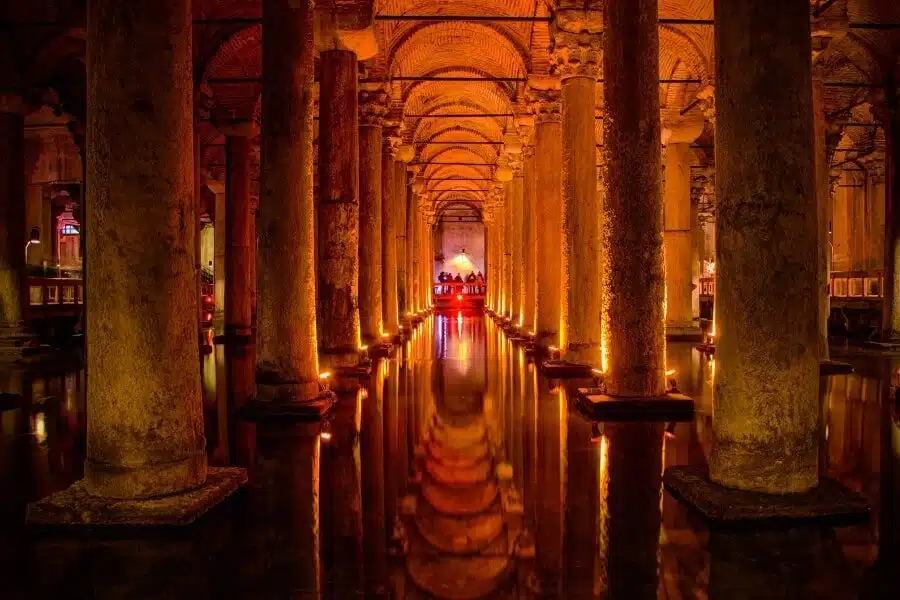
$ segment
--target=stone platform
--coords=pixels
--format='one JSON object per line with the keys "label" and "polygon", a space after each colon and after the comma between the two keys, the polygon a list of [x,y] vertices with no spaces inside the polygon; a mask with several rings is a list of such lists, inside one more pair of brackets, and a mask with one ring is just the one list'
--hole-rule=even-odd
{"label": "stone platform", "polygon": [[298,422],[308,422],[321,420],[329,413],[336,401],[333,392],[327,391],[322,393],[312,401],[306,402],[290,402],[268,401],[254,399],[247,402],[239,408],[239,417],[244,420],[255,422],[270,420],[280,420]]}
{"label": "stone platform", "polygon": [[541,363],[541,372],[545,377],[555,379],[570,379],[575,378],[582,379],[602,377],[602,375],[595,373],[591,366],[583,364],[575,363],[559,360],[546,360]]}
{"label": "stone platform", "polygon": [[33,526],[48,527],[105,527],[184,526],[192,523],[247,482],[247,474],[244,469],[235,467],[219,468],[210,467],[205,485],[186,492],[158,498],[141,500],[127,500],[103,498],[89,495],[82,479],[68,488],[29,505],[26,516],[26,523]]}
{"label": "stone platform", "polygon": [[692,421],[694,417],[694,401],[686,395],[671,393],[656,397],[616,397],[607,395],[597,388],[579,388],[577,394],[577,405],[581,413],[589,419],[597,421],[612,421],[669,422]]}
{"label": "stone platform", "polygon": [[831,478],[822,478],[817,488],[803,494],[776,495],[731,489],[712,482],[705,468],[693,466],[676,466],[665,469],[663,479],[664,487],[673,497],[686,504],[712,524],[720,525],[759,524],[791,524],[804,521],[813,521],[836,525],[849,525],[867,521],[869,517],[869,503],[862,495],[847,488]]}

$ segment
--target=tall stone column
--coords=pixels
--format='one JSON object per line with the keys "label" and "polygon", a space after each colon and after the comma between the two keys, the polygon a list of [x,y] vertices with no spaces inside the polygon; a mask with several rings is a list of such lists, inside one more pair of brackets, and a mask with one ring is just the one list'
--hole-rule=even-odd
{"label": "tall stone column", "polygon": [[[27,520],[34,523],[97,524],[172,524],[196,518],[247,478],[241,469],[210,469],[208,475],[199,374],[197,291],[194,266],[196,224],[193,163],[191,15],[189,0],[164,0],[151,4],[96,0],[87,16],[87,130],[92,150],[87,156],[87,219],[92,229],[85,245],[91,273],[85,282],[89,312],[86,324],[87,352],[87,448],[83,480],[29,507]],[[121,107],[140,107],[140,118]]]}
{"label": "tall stone column", "polygon": [[715,412],[710,477],[724,486],[768,493],[803,492],[818,484],[818,392],[819,376],[817,230],[812,92],[809,5],[803,0],[789,0],[764,6],[752,0],[715,0],[715,45],[717,84],[716,168],[717,228],[716,251],[717,267],[716,306],[718,327],[717,358],[719,365],[715,386]]}
{"label": "tall stone column", "polygon": [[534,181],[534,146],[527,143],[523,149],[523,211],[522,224],[523,274],[522,293],[520,309],[522,328],[526,331],[535,331],[536,279],[536,244],[535,240],[537,225],[535,216],[537,197]]}
{"label": "tall stone column", "polygon": [[692,284],[693,266],[693,246],[694,224],[692,220],[691,199],[691,166],[694,156],[689,143],[668,143],[665,152],[664,220],[664,246],[666,285],[666,330],[668,334],[676,336],[689,334],[695,327],[693,320]]}
{"label": "tall stone column", "polygon": [[213,255],[214,297],[213,328],[216,335],[224,335],[225,331],[226,269],[227,207],[226,182],[220,181],[208,181],[207,186],[215,194],[214,217],[214,250]]}
{"label": "tall stone column", "polygon": [[382,188],[382,130],[387,108],[387,94],[382,90],[362,90],[360,94],[359,159],[360,169],[359,222],[359,313],[362,341],[366,344],[380,343],[383,329],[382,284],[383,263],[382,250],[382,216],[384,199]]}
{"label": "tall stone column", "polygon": [[609,342],[607,387],[612,396],[653,397],[665,392],[664,372],[665,368],[663,309],[665,280],[663,272],[659,88],[659,48],[656,0],[612,0],[605,5],[603,63],[605,86],[604,150],[608,189],[605,211],[609,233],[605,250],[608,263],[608,320]]}
{"label": "tall stone column", "polygon": [[[563,357],[570,362],[601,367],[601,309],[602,305],[601,264],[600,196],[597,192],[597,153],[594,128],[596,81],[599,73],[602,15],[599,11],[558,11],[553,28],[554,71],[561,75],[562,147],[562,267],[559,342]],[[579,31],[584,33],[574,34],[567,31]]]}
{"label": "tall stone column", "polygon": [[829,357],[828,332],[828,321],[830,314],[830,301],[829,290],[831,266],[831,253],[830,238],[832,211],[829,156],[826,150],[827,140],[827,132],[824,77],[822,73],[815,73],[813,79],[813,103],[815,168],[818,227],[818,244],[819,304],[818,308],[819,320],[819,347],[820,357],[823,361]]}
{"label": "tall stone column", "polygon": [[[23,304],[26,300],[25,251],[26,238],[25,231],[25,155],[24,132],[24,103],[18,95],[0,94],[0,221],[3,225],[0,229],[0,353],[4,353],[4,347],[11,349],[16,345],[15,338],[24,333]],[[3,342],[2,338],[7,338],[7,343]]]}
{"label": "tall stone column", "polygon": [[249,337],[252,330],[252,294],[251,265],[255,260],[255,245],[252,235],[252,224],[254,217],[251,206],[250,187],[250,160],[252,152],[251,138],[258,134],[258,127],[252,122],[218,124],[219,130],[226,135],[226,200],[225,271],[225,334],[230,337]]}
{"label": "tall stone column", "polygon": [[357,84],[358,74],[357,54],[348,50],[328,50],[321,53],[321,71],[319,125],[319,193],[317,238],[318,250],[318,298],[319,350],[323,361],[334,367],[355,365],[358,361],[358,350],[360,343],[360,318],[358,302],[360,211],[359,196],[359,128]]}
{"label": "tall stone column", "polygon": [[495,219],[494,209],[485,209],[485,224],[487,235],[487,277],[488,287],[486,300],[489,308],[496,313],[497,309],[497,292],[498,280],[496,275],[497,271],[496,256],[497,247],[496,234],[497,225]]}
{"label": "tall stone column", "polygon": [[535,182],[536,204],[536,254],[537,258],[536,279],[536,338],[544,345],[557,345],[561,310],[561,273],[562,179],[561,168],[562,149],[560,93],[550,82],[545,88],[531,88],[532,104],[535,115]]}
{"label": "tall stone column", "polygon": [[395,235],[397,256],[396,260],[397,268],[397,302],[401,321],[409,310],[409,303],[407,285],[408,274],[407,269],[408,241],[406,230],[408,197],[409,187],[408,183],[407,166],[405,162],[399,160],[395,163],[394,180],[396,198],[395,201],[396,235]]}
{"label": "tall stone column", "polygon": [[524,252],[523,248],[524,238],[524,175],[521,164],[517,164],[514,177],[509,184],[509,191],[507,199],[509,203],[509,226],[508,230],[510,241],[510,294],[509,309],[510,317],[516,325],[521,324],[523,319],[521,310],[524,280]]}
{"label": "tall stone column", "polygon": [[313,109],[314,89],[313,12],[308,3],[294,3],[289,0],[263,0],[263,45],[262,129],[261,148],[262,161],[258,225],[257,377],[260,397],[272,396],[285,400],[301,401],[313,399],[318,393],[318,362],[316,320],[316,287],[313,181]]}
{"label": "tall stone column", "polygon": [[418,211],[418,193],[410,187],[407,202],[406,238],[407,242],[407,282],[406,287],[408,304],[407,313],[416,313],[420,308],[417,282],[418,278],[419,243],[416,224]]}
{"label": "tall stone column", "polygon": [[885,151],[885,223],[883,299],[882,312],[882,340],[894,342],[900,341],[900,264],[900,98],[889,90],[886,106],[881,107],[878,115],[884,129],[886,146]]}
{"label": "tall stone column", "polygon": [[382,315],[384,331],[392,336],[396,335],[400,330],[398,292],[398,244],[397,240],[399,217],[398,201],[400,182],[396,182],[396,176],[400,172],[394,159],[400,140],[397,126],[385,128],[382,150],[382,263],[383,267],[382,290]]}

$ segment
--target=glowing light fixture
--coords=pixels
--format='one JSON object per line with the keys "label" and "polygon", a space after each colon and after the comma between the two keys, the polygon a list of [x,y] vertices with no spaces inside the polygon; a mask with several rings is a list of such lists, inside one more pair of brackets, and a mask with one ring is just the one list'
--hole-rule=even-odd
{"label": "glowing light fixture", "polygon": [[463,299],[463,295],[458,293],[456,297],[458,301],[462,301]]}
{"label": "glowing light fixture", "polygon": [[668,377],[670,377],[676,374],[676,370],[674,369],[670,369],[666,371],[665,374]]}
{"label": "glowing light fixture", "polygon": [[332,439],[332,435],[330,432],[324,431],[320,433],[320,437],[322,441],[328,442]]}
{"label": "glowing light fixture", "polygon": [[324,380],[325,380],[331,377],[331,373],[329,372],[323,372],[319,374],[319,379]]}

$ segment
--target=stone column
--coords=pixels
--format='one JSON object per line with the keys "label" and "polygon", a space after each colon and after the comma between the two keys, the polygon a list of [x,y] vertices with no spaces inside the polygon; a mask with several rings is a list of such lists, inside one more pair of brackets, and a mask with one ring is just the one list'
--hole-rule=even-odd
{"label": "stone column", "polygon": [[319,195],[317,241],[318,247],[318,311],[320,355],[331,366],[351,366],[357,363],[360,340],[360,319],[358,300],[360,213],[359,196],[359,141],[357,81],[358,77],[358,61],[355,53],[348,50],[328,50],[321,53],[321,70],[319,128]]}
{"label": "stone column", "polygon": [[258,127],[252,122],[238,123],[221,124],[217,127],[226,137],[226,194],[225,277],[225,332],[228,337],[249,337],[252,329],[252,314],[251,305],[252,297],[251,265],[255,260],[255,246],[250,225],[255,218],[251,208],[250,187],[250,160],[252,152],[251,138],[258,134]]}
{"label": "stone column", "polygon": [[717,270],[716,307],[718,328],[715,412],[709,474],[714,481],[729,487],[768,493],[803,492],[818,484],[818,387],[819,383],[817,229],[813,124],[809,6],[804,0],[789,0],[764,6],[752,0],[716,0],[715,56],[718,81],[716,125]]}
{"label": "stone column", "polygon": [[543,89],[532,88],[531,92],[536,121],[535,130],[535,166],[536,220],[537,225],[536,235],[536,337],[542,345],[557,345],[561,306],[561,267],[562,187],[561,165],[562,153],[560,91],[552,87],[552,83]]}
{"label": "stone column", "polygon": [[313,181],[313,102],[314,92],[313,11],[307,2],[296,4],[288,0],[263,0],[264,36],[261,155],[262,161],[258,224],[257,376],[260,385],[259,395],[295,401],[310,400],[317,395],[319,369],[316,332],[315,253]]}
{"label": "stone column", "polygon": [[536,221],[535,217],[537,197],[534,182],[534,145],[525,144],[523,151],[523,238],[522,242],[523,254],[523,277],[522,294],[520,310],[522,327],[526,331],[535,331],[536,279]]}
{"label": "stone column", "polygon": [[359,223],[359,313],[362,341],[366,344],[380,343],[383,329],[382,284],[383,263],[382,252],[382,205],[384,201],[382,187],[382,130],[387,108],[387,94],[382,90],[362,90],[360,94],[359,158],[360,170]]}
{"label": "stone column", "polygon": [[214,249],[213,258],[214,296],[213,329],[216,335],[225,335],[226,264],[227,212],[226,208],[227,204],[226,187],[223,181],[208,181],[207,185],[215,195],[214,220],[214,239],[213,243]]}
{"label": "stone column", "polygon": [[[600,197],[597,191],[597,152],[594,127],[595,119],[595,89],[599,70],[602,18],[601,11],[558,11],[552,30],[554,69],[561,77],[562,145],[562,267],[559,342],[563,357],[570,362],[601,367],[601,316],[602,299],[601,274]],[[567,31],[579,31],[584,33],[574,34]]]}
{"label": "stone column", "polygon": [[397,161],[394,166],[395,205],[396,235],[397,295],[398,311],[401,321],[409,310],[409,293],[407,289],[408,271],[407,272],[408,239],[406,234],[408,185],[407,166],[405,162]]}
{"label": "stone column", "polygon": [[664,372],[665,368],[663,309],[665,284],[662,251],[661,158],[660,145],[661,135],[659,97],[659,48],[656,0],[611,0],[605,6],[603,67],[605,80],[604,160],[607,170],[608,191],[605,209],[608,230],[606,254],[608,267],[608,321],[609,341],[607,386],[611,395],[645,397],[661,395],[665,390]]}
{"label": "stone column", "polygon": [[382,289],[382,316],[384,332],[392,336],[396,335],[399,331],[398,276],[398,249],[397,236],[398,214],[397,200],[399,185],[395,185],[395,176],[398,171],[394,158],[399,144],[398,127],[394,126],[385,128],[382,149],[382,264],[383,268]]}
{"label": "stone column", "polygon": [[[88,422],[84,484],[90,495],[109,498],[141,499],[183,492],[205,484],[207,465],[199,374],[197,293],[194,270],[196,219],[193,197],[193,158],[191,16],[189,0],[164,0],[151,4],[95,0],[88,15],[87,93],[88,135],[93,150],[87,154],[87,220],[92,228],[85,247],[91,272],[85,283],[90,316],[87,320]],[[139,117],[122,107],[139,107]]]}
{"label": "stone column", "polygon": [[691,219],[691,166],[694,156],[689,143],[668,143],[665,152],[664,220],[664,243],[666,294],[666,332],[675,335],[686,335],[694,328],[692,295],[693,289],[692,277],[693,273],[693,236],[694,224]]}
{"label": "stone column", "polygon": [[822,73],[817,73],[813,78],[813,103],[814,135],[813,142],[815,161],[815,170],[818,225],[818,245],[819,303],[818,307],[819,321],[819,350],[821,360],[829,358],[828,331],[828,321],[830,313],[830,300],[829,291],[831,264],[830,238],[832,207],[830,176],[830,162],[826,150],[827,132],[824,77]]}
{"label": "stone column", "polygon": [[885,225],[883,298],[882,315],[882,340],[894,342],[900,341],[900,270],[900,97],[888,90],[887,106],[881,107],[878,115],[885,133]]}
{"label": "stone column", "polygon": [[496,274],[497,270],[496,257],[497,246],[496,235],[497,224],[495,219],[494,208],[485,211],[485,225],[487,233],[487,278],[488,287],[486,300],[489,308],[493,311],[497,313],[497,290],[498,280]]}
{"label": "stone column", "polygon": [[517,164],[514,177],[509,184],[509,193],[507,199],[509,203],[509,226],[511,273],[510,275],[511,285],[509,308],[510,317],[516,325],[521,324],[523,319],[521,312],[524,280],[524,253],[523,249],[524,235],[524,176],[521,164]]}
{"label": "stone column", "polygon": [[406,237],[407,241],[407,283],[406,288],[408,299],[407,312],[415,313],[420,309],[417,283],[418,277],[418,263],[419,259],[417,227],[416,227],[418,208],[418,194],[410,188],[407,201]]}
{"label": "stone column", "polygon": [[25,251],[26,238],[25,231],[25,158],[24,135],[24,103],[18,95],[0,94],[0,221],[3,225],[0,229],[0,338],[16,337],[24,333],[23,304],[26,300]]}

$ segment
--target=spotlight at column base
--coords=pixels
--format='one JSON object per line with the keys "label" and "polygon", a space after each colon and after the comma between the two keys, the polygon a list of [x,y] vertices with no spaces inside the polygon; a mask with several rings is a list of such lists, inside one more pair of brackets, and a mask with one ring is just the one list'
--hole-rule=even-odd
{"label": "spotlight at column base", "polygon": [[245,469],[235,467],[219,468],[209,467],[207,478],[203,485],[185,492],[151,499],[133,500],[109,499],[88,494],[83,479],[68,488],[29,505],[27,510],[26,521],[29,525],[47,527],[182,526],[191,524],[209,510],[223,501],[248,480]]}
{"label": "spotlight at column base", "polygon": [[319,421],[326,417],[334,405],[335,395],[331,390],[325,390],[309,400],[300,402],[290,402],[274,400],[270,401],[255,399],[246,402],[239,410],[239,418],[246,421],[254,422],[267,421],[304,422],[312,422]]}
{"label": "spotlight at column base", "polygon": [[590,378],[594,376],[593,370],[590,365],[569,362],[562,360],[554,360],[552,359],[541,362],[541,372],[544,377],[555,379]]}
{"label": "spotlight at column base", "polygon": [[630,421],[655,422],[690,421],[694,419],[694,401],[687,396],[676,393],[669,393],[653,397],[629,397],[611,396],[605,393],[602,388],[578,388],[577,405],[581,413],[594,421]]}
{"label": "spotlight at column base", "polygon": [[785,524],[814,521],[831,525],[847,525],[866,522],[869,518],[869,506],[867,500],[860,494],[827,477],[821,478],[817,487],[805,493],[778,495],[727,488],[711,481],[705,468],[693,466],[675,466],[666,469],[663,478],[664,487],[673,497],[686,504],[709,522],[719,525],[762,522]]}

